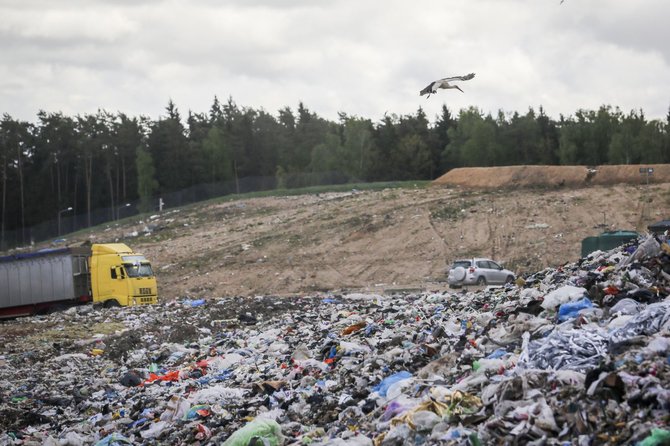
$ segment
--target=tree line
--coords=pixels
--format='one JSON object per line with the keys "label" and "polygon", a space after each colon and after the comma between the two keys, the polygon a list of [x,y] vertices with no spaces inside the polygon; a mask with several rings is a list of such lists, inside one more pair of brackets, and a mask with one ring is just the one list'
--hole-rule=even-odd
{"label": "tree line", "polygon": [[59,112],[39,111],[36,122],[18,121],[5,112],[0,123],[0,205],[2,234],[52,219],[64,210],[87,217],[89,227],[93,210],[107,207],[113,220],[122,203],[138,200],[140,211],[152,211],[156,197],[200,185],[227,185],[219,193],[237,193],[254,189],[280,189],[339,183],[414,180],[431,180],[456,167],[544,164],[549,165],[576,165],[670,163],[670,110],[665,120],[647,120],[642,110],[627,113],[607,105],[595,110],[578,110],[574,115],[553,120],[542,110],[529,109],[525,114],[499,112],[495,117],[474,107],[460,110],[455,116],[445,105],[431,123],[421,107],[412,115],[385,114],[378,122],[340,112],[337,121],[324,119],[300,103],[295,110],[285,106],[275,114],[237,105],[230,97],[224,104],[215,97],[208,113],[189,112],[184,119],[171,99],[158,120],[100,110],[94,114],[67,116]]}

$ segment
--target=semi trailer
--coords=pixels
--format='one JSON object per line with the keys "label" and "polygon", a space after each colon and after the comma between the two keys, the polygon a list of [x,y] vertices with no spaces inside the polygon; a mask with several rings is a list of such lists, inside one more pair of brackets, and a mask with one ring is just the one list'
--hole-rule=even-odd
{"label": "semi trailer", "polygon": [[127,245],[120,243],[96,244],[85,246],[49,249],[0,257],[0,317],[11,317],[46,312],[55,307],[87,302],[100,303],[106,306],[125,306],[154,304],[158,301],[157,284],[150,262],[141,254],[133,252]]}

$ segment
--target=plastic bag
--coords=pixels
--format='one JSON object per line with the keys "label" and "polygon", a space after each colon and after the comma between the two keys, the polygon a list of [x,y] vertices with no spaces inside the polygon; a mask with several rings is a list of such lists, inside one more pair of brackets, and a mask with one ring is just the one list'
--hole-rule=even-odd
{"label": "plastic bag", "polygon": [[618,266],[619,269],[638,260],[646,258],[658,256],[661,252],[661,246],[654,236],[650,234],[637,248],[632,255],[624,259]]}
{"label": "plastic bag", "polygon": [[203,405],[201,404],[193,406],[186,412],[182,418],[185,421],[198,419],[200,418],[204,418],[210,415],[211,413],[208,405]]}
{"label": "plastic bag", "polygon": [[579,300],[562,304],[559,309],[558,314],[558,321],[562,322],[567,320],[578,316],[581,310],[594,307],[588,298],[585,297]]}
{"label": "plastic bag", "polygon": [[413,424],[416,431],[421,431],[428,432],[432,431],[433,427],[441,421],[441,417],[431,411],[425,410],[415,411],[411,416],[411,419]]}
{"label": "plastic bag", "polygon": [[412,377],[411,373],[406,371],[402,371],[392,375],[391,375],[382,380],[379,384],[373,387],[373,390],[379,393],[381,396],[386,397],[389,388],[394,384],[401,381],[408,379]]}
{"label": "plastic bag", "polygon": [[[148,429],[140,431],[141,438],[158,438],[169,425],[166,421],[158,421],[150,425]],[[131,444],[133,443],[128,443]]]}
{"label": "plastic bag", "polygon": [[164,412],[160,416],[160,421],[171,421],[182,418],[189,408],[190,404],[187,400],[182,397],[177,395],[173,395],[168,402],[167,407]]}
{"label": "plastic bag", "polygon": [[619,313],[623,315],[633,315],[638,313],[642,307],[640,303],[630,298],[623,298],[613,306],[611,308],[609,313],[614,314]]}
{"label": "plastic bag", "polygon": [[651,434],[639,443],[638,442],[639,446],[660,446],[670,444],[670,431],[663,429],[652,429]]}
{"label": "plastic bag", "polygon": [[254,437],[262,444],[272,446],[277,446],[283,443],[284,439],[282,434],[280,425],[275,420],[259,419],[255,419],[232,434],[221,446],[247,446]]}
{"label": "plastic bag", "polygon": [[118,433],[113,433],[98,441],[94,446],[112,446],[131,445],[133,444],[131,440]]}
{"label": "plastic bag", "polygon": [[545,296],[541,305],[545,309],[549,310],[554,309],[560,305],[580,298],[585,295],[586,291],[583,287],[568,286],[570,285],[556,289]]}
{"label": "plastic bag", "polygon": [[404,405],[397,401],[391,401],[386,407],[384,413],[381,418],[382,421],[388,421],[396,416],[401,414],[405,412],[410,408]]}

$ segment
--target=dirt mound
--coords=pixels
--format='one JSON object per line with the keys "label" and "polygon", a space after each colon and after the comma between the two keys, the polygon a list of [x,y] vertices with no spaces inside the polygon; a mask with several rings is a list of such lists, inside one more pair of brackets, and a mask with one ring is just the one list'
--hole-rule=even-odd
{"label": "dirt mound", "polygon": [[[432,184],[478,188],[540,187],[580,187],[594,185],[638,184],[670,182],[670,164],[653,164],[651,165],[614,165],[592,166],[553,166],[541,165],[461,168],[454,169],[435,180]],[[647,169],[653,169],[652,174],[647,174]]]}

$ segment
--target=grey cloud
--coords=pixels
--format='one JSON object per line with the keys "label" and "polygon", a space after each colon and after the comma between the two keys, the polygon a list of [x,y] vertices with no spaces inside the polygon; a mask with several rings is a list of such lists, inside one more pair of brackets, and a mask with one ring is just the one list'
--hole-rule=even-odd
{"label": "grey cloud", "polygon": [[[378,119],[386,112],[402,115],[423,107],[429,117],[436,115],[444,102],[455,112],[472,104],[495,114],[498,109],[523,111],[541,104],[553,115],[573,113],[578,107],[596,107],[608,101],[625,108],[642,106],[648,114],[663,114],[670,99],[656,92],[670,92],[670,37],[660,18],[668,16],[669,8],[659,0],[640,0],[633,6],[623,1],[567,1],[559,7],[558,2],[530,0],[432,0],[375,2],[291,0],[167,1],[161,0],[123,1],[81,0],[48,2],[40,0],[7,0],[0,5],[0,38],[4,42],[0,50],[0,101],[10,114],[30,114],[35,108],[84,109],[108,108],[154,116],[161,113],[169,97],[173,97],[182,110],[206,111],[214,95],[232,96],[238,103],[272,111],[302,101],[315,112],[335,119],[338,111]],[[473,71],[478,75],[461,94],[439,94],[427,101],[417,94],[433,78]]]}

